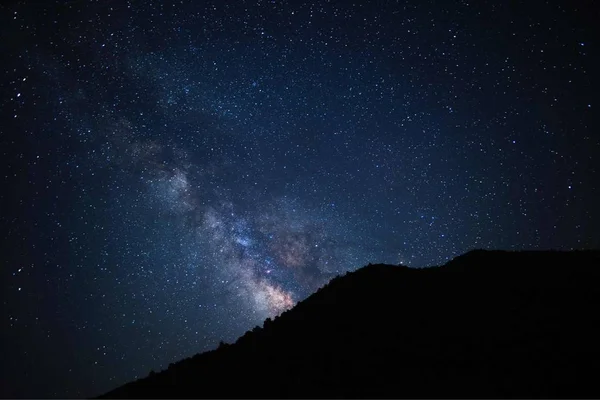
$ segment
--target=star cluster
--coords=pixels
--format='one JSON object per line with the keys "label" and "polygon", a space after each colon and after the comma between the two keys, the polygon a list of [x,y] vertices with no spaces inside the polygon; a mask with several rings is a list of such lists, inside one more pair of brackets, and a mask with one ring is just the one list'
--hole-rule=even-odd
{"label": "star cluster", "polygon": [[420,266],[437,265],[472,248],[559,249],[600,247],[599,187],[598,82],[597,24],[589,2],[530,1],[517,4],[488,1],[362,1],[87,1],[17,2],[0,7],[2,38],[0,156],[0,221],[3,227],[2,264],[2,396],[7,397],[90,397],[196,353],[214,348],[221,340],[231,342],[253,326],[288,309],[336,275],[375,262]]}

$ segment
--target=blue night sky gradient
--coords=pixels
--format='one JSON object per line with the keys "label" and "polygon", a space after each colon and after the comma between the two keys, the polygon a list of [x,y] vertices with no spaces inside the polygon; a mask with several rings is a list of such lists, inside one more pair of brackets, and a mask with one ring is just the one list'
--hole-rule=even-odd
{"label": "blue night sky gradient", "polygon": [[250,328],[296,304],[337,274],[374,262],[420,266],[438,265],[473,248],[524,249],[600,248],[598,96],[598,13],[585,1],[470,2],[464,1],[130,1],[13,2],[0,8],[1,53],[0,200],[2,234],[1,273],[2,396],[14,397],[91,397],[185,357],[214,348],[220,340],[231,342]]}

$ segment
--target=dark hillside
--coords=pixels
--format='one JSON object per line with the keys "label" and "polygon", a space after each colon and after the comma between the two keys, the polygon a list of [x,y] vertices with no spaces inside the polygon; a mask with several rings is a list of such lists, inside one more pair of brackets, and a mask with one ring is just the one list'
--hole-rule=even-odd
{"label": "dark hillside", "polygon": [[236,343],[172,364],[169,369],[113,390],[101,397],[171,398],[176,397],[548,397],[600,397],[597,381],[600,371],[600,251],[555,252],[524,252],[472,251],[442,266],[420,269],[383,265],[371,265],[337,278],[289,311],[244,335]]}

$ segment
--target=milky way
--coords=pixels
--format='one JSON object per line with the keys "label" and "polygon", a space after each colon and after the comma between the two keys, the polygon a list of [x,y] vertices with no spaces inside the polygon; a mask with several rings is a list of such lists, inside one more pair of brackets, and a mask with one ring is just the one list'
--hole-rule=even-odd
{"label": "milky way", "polygon": [[314,2],[183,1],[175,3],[123,1],[15,2],[0,9],[2,37],[0,156],[0,220],[4,229],[2,259],[2,394],[6,397],[89,397],[166,367],[172,362],[216,347],[221,340],[231,342],[253,327],[295,305],[337,275],[376,262],[421,266],[438,265],[472,248],[532,249],[600,247],[598,102],[597,15],[578,2],[532,1],[512,5],[489,2]]}

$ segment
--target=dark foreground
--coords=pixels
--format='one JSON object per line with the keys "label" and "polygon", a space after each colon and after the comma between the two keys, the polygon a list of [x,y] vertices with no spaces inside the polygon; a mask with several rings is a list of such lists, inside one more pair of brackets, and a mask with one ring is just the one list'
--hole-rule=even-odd
{"label": "dark foreground", "polygon": [[162,371],[104,394],[101,398],[248,397],[373,397],[450,398],[454,397],[513,398],[600,398],[600,251],[570,252],[518,252],[474,251],[457,258],[444,266],[418,270],[384,265],[371,265],[336,279],[288,312],[241,337],[236,343],[183,360]]}

